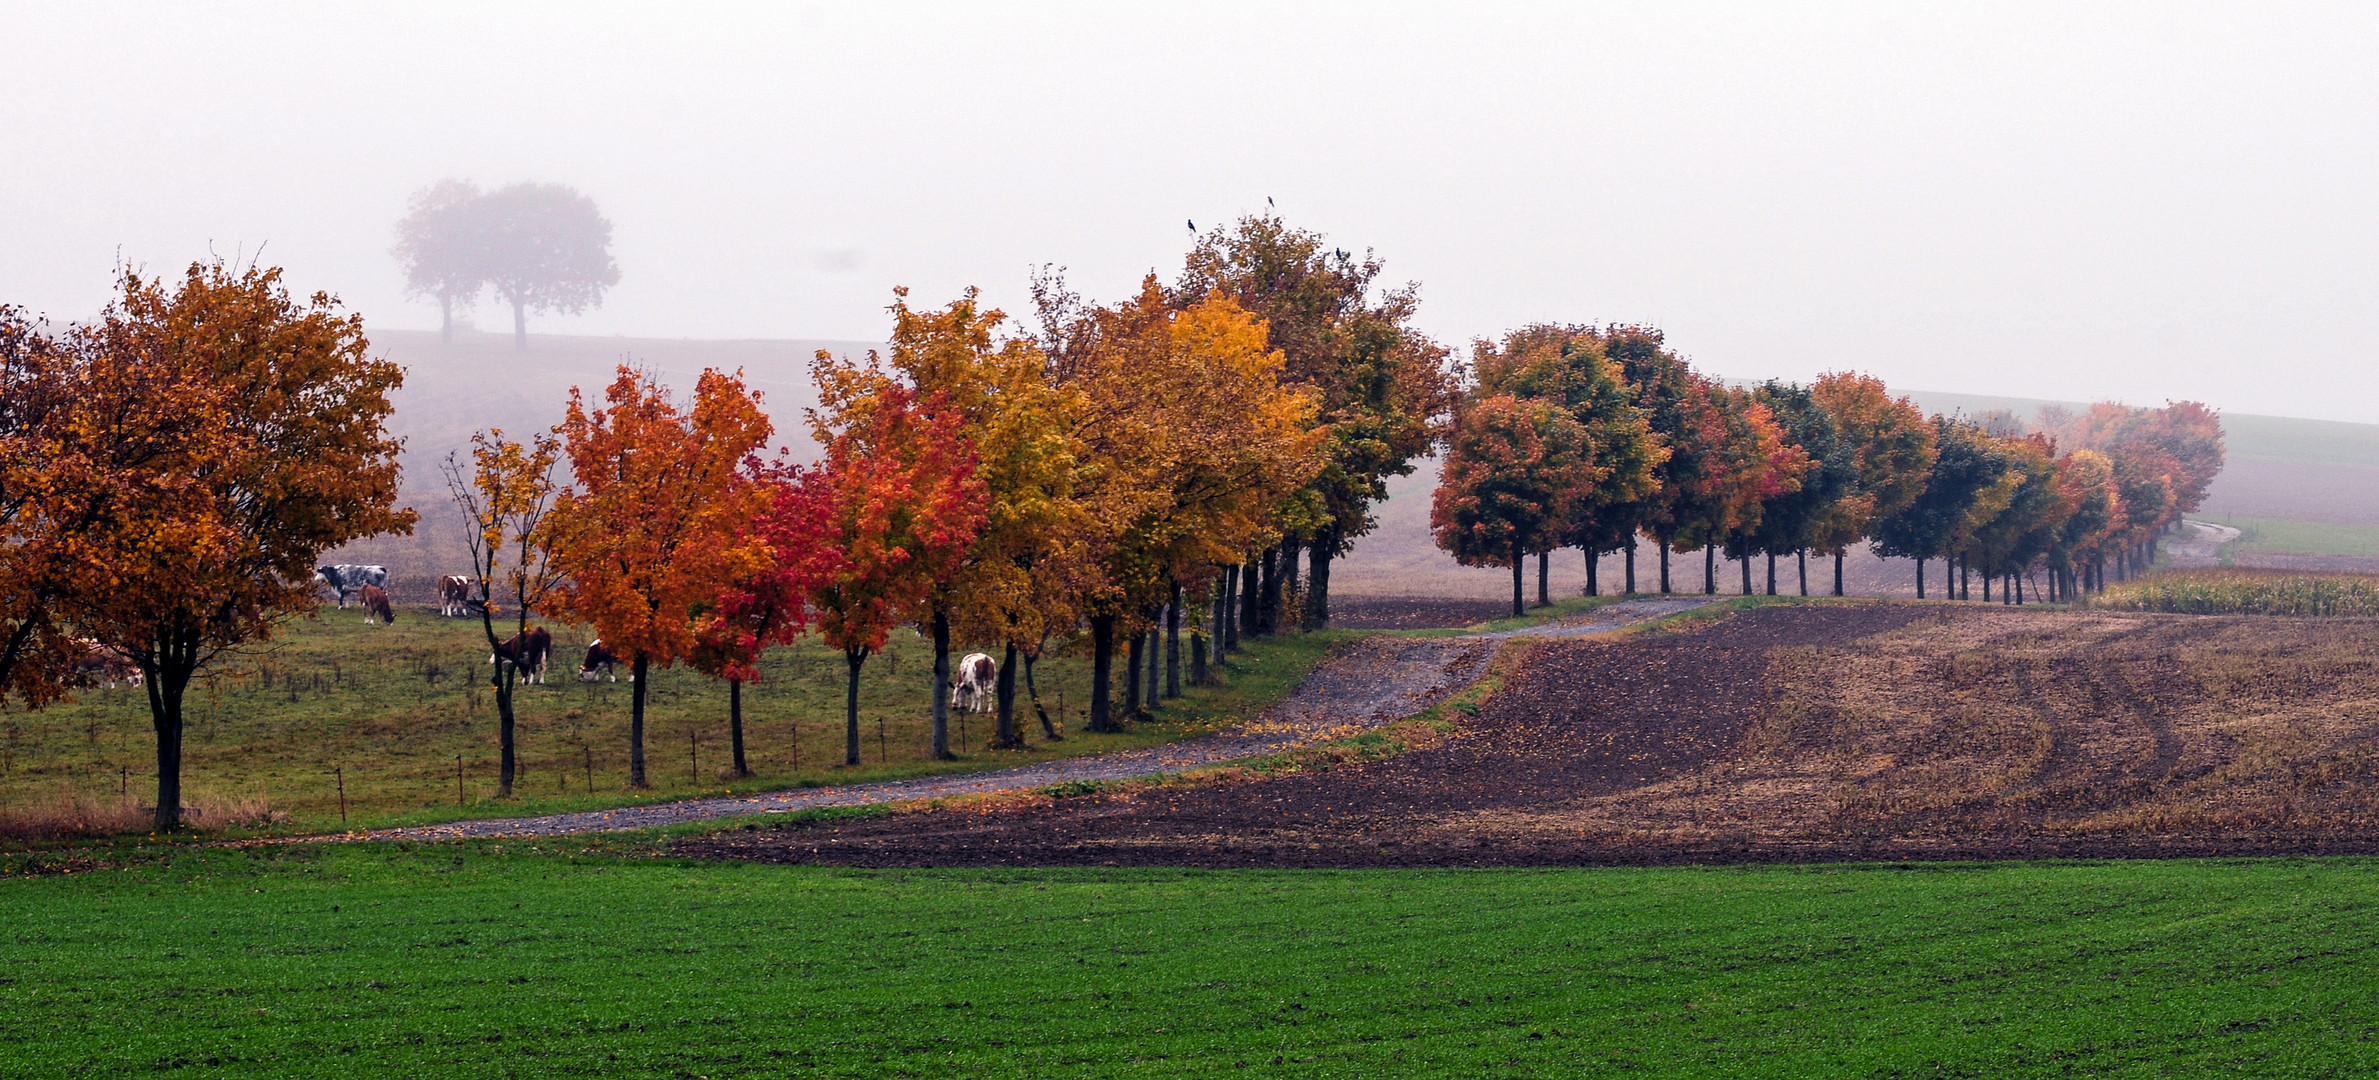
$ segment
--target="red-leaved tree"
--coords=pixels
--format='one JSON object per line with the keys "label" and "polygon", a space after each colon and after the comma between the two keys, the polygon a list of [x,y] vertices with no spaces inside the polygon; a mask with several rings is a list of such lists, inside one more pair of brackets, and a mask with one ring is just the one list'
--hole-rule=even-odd
{"label": "red-leaved tree", "polygon": [[871,653],[883,647],[892,628],[925,617],[934,584],[955,574],[986,521],[986,484],[976,476],[977,452],[962,434],[964,418],[938,395],[925,396],[881,374],[873,363],[860,370],[821,351],[812,366],[822,403],[810,416],[818,441],[827,447],[821,494],[831,511],[826,517],[840,539],[841,560],[810,593],[819,627],[828,644],[846,656],[846,765],[859,763],[858,687],[862,667]]}
{"label": "red-leaved tree", "polygon": [[825,473],[796,466],[747,462],[747,467],[770,494],[770,505],[753,521],[750,536],[768,547],[767,561],[731,584],[698,619],[691,665],[709,676],[728,680],[730,691],[730,732],[734,770],[738,776],[751,776],[746,754],[740,693],[743,682],[759,680],[758,660],[765,647],[789,643],[801,635],[809,621],[809,597],[844,567],[833,515],[832,489]]}

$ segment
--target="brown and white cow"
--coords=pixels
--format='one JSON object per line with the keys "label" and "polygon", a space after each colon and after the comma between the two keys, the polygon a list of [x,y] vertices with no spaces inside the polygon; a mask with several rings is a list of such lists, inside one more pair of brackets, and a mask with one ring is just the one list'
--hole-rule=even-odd
{"label": "brown and white cow", "polygon": [[144,673],[138,665],[123,655],[93,639],[76,637],[72,642],[76,675],[110,688],[120,682],[139,689],[144,683]]}
{"label": "brown and white cow", "polygon": [[[582,683],[592,683],[602,679],[617,682],[616,668],[622,664],[622,659],[615,654],[598,638],[589,645],[582,662],[579,678]],[[632,683],[634,678],[632,670],[630,676]]]}
{"label": "brown and white cow", "polygon": [[467,615],[473,582],[471,578],[460,575],[446,575],[438,578],[441,617],[455,617]]}
{"label": "brown and white cow", "polygon": [[499,644],[490,658],[490,664],[510,663],[520,672],[523,684],[543,684],[550,656],[552,641],[550,633],[543,626],[531,627],[524,635],[519,633]]}
{"label": "brown and white cow", "polygon": [[393,608],[385,591],[381,587],[374,585],[366,585],[361,588],[359,595],[362,606],[365,612],[365,624],[372,625],[376,621],[392,625],[394,621]]}
{"label": "brown and white cow", "polygon": [[961,659],[952,677],[951,706],[960,710],[979,713],[991,711],[995,704],[996,663],[987,655],[982,653],[970,653]]}

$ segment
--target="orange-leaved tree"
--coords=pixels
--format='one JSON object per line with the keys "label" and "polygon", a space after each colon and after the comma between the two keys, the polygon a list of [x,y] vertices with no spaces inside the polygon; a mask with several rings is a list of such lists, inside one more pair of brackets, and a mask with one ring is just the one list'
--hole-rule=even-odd
{"label": "orange-leaved tree", "polygon": [[843,651],[846,659],[846,765],[859,764],[858,686],[863,664],[897,626],[927,618],[935,585],[956,576],[985,521],[985,484],[976,474],[976,452],[964,435],[964,418],[941,394],[925,395],[884,374],[874,356],[861,366],[819,351],[812,374],[820,389],[820,407],[809,414],[815,435],[828,452],[818,480],[841,548],[841,560],[811,591],[818,625],[828,644]]}
{"label": "orange-leaved tree", "polygon": [[754,474],[769,493],[769,503],[752,524],[751,534],[767,546],[768,559],[728,586],[698,619],[692,665],[707,675],[728,680],[730,691],[730,734],[734,772],[739,776],[751,776],[746,754],[740,693],[743,682],[759,679],[758,659],[767,646],[791,643],[809,624],[809,597],[843,566],[838,533],[833,520],[831,490],[820,472],[780,462],[758,466]]}
{"label": "orange-leaved tree", "polygon": [[1837,427],[1839,440],[1851,449],[1854,476],[1848,490],[1823,513],[1813,535],[1814,546],[1835,556],[1834,595],[1843,595],[1844,561],[1848,545],[1875,537],[1878,523],[1901,513],[1921,495],[1938,455],[1934,427],[1910,398],[1893,398],[1880,378],[1848,372],[1823,374],[1809,391]]}
{"label": "orange-leaved tree", "polygon": [[[559,492],[555,471],[562,447],[552,430],[533,434],[527,444],[505,438],[500,428],[473,434],[471,462],[467,467],[458,453],[450,452],[442,467],[451,497],[466,519],[465,537],[472,564],[482,630],[496,663],[491,682],[499,718],[499,795],[509,798],[517,772],[515,690],[533,616],[565,578],[553,559],[549,516]],[[507,651],[496,624],[499,595],[513,606],[512,647]]]}
{"label": "orange-leaved tree", "polygon": [[555,502],[549,539],[553,563],[568,579],[555,595],[555,612],[590,624],[611,652],[628,660],[631,668],[630,785],[645,788],[644,717],[650,670],[692,658],[699,615],[733,584],[766,563],[771,552],[750,527],[772,495],[745,470],[746,459],[766,444],[772,426],[738,375],[705,369],[689,406],[681,407],[651,374],[622,365],[606,393],[607,407],[590,409],[574,387],[562,431],[576,481]]}
{"label": "orange-leaved tree", "polygon": [[1457,412],[1446,449],[1441,483],[1433,494],[1431,527],[1437,544],[1465,565],[1510,567],[1514,616],[1524,613],[1524,573],[1527,553],[1559,544],[1574,501],[1592,490],[1610,470],[1594,462],[1588,434],[1570,410],[1553,401],[1496,394],[1466,405]]}
{"label": "orange-leaved tree", "polygon": [[[116,300],[87,331],[87,440],[159,440],[159,454],[117,473],[109,510],[69,540],[65,553],[77,575],[63,610],[77,631],[117,651],[142,668],[157,739],[158,829],[180,827],[183,702],[192,681],[215,659],[272,636],[289,617],[315,611],[322,599],[311,575],[321,554],[355,539],[411,529],[415,514],[396,508],[401,444],[384,430],[402,369],[369,356],[361,320],[319,292],[303,303],[289,296],[278,269],[210,264],[191,265],[177,288],[126,271]],[[170,410],[122,408],[127,397],[176,387]]]}

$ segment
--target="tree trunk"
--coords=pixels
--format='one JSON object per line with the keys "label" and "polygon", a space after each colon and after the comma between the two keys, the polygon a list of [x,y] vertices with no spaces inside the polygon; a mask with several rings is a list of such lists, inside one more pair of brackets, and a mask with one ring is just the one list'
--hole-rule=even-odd
{"label": "tree trunk", "polygon": [[1670,541],[1668,537],[1656,537],[1658,543],[1660,579],[1660,591],[1664,594],[1671,594]]}
{"label": "tree trunk", "polygon": [[1216,618],[1219,631],[1219,647],[1215,656],[1218,667],[1227,666],[1228,653],[1239,651],[1239,618],[1241,586],[1241,565],[1225,567],[1221,585],[1221,598],[1217,606]]}
{"label": "tree trunk", "polygon": [[1145,635],[1145,654],[1147,661],[1147,673],[1145,704],[1149,713],[1155,713],[1160,704],[1161,671],[1164,650],[1161,627],[1163,613],[1161,606]]}
{"label": "tree trunk", "polygon": [[630,783],[633,788],[643,789],[648,787],[644,746],[644,719],[648,684],[649,656],[639,649],[634,656],[631,667],[633,684],[631,690],[631,742]]}
{"label": "tree trunk", "polygon": [[1516,537],[1513,541],[1510,560],[1512,580],[1512,617],[1519,617],[1524,614],[1525,578],[1525,561],[1524,544]]}
{"label": "tree trunk", "polygon": [[[1837,550],[1834,554],[1833,564],[1834,574],[1833,595],[1839,597],[1845,595],[1844,584],[1844,566],[1846,559],[1846,550]],[[1921,578],[1921,564],[1919,570]]]}
{"label": "tree trunk", "polygon": [[931,707],[931,756],[937,760],[953,759],[949,741],[949,711],[951,684],[950,647],[950,624],[946,608],[937,603],[932,611],[931,626],[934,647],[933,684]]}
{"label": "tree trunk", "polygon": [[1016,719],[1016,668],[1019,650],[1012,641],[1005,645],[1003,660],[996,679],[996,731],[992,746],[997,749],[1016,749],[1024,746]]}
{"label": "tree trunk", "polygon": [[1329,626],[1330,584],[1332,566],[1338,541],[1335,530],[1326,530],[1317,536],[1309,547],[1310,570],[1303,622],[1308,629],[1325,629]]}
{"label": "tree trunk", "polygon": [[1192,627],[1190,649],[1190,686],[1210,686],[1212,679],[1209,657],[1211,637],[1202,627]]}
{"label": "tree trunk", "polygon": [[525,317],[525,300],[516,298],[513,302],[515,339],[516,351],[525,351],[527,347],[526,342]]}
{"label": "tree trunk", "polygon": [[451,345],[452,339],[452,318],[453,296],[441,293],[440,298],[442,316],[441,331],[441,345]]}
{"label": "tree trunk", "polygon": [[183,706],[187,688],[195,675],[199,634],[176,627],[161,628],[149,645],[150,655],[143,658],[142,666],[156,739],[157,793],[154,821],[158,833],[169,833],[182,827],[181,771],[186,724]]}
{"label": "tree trunk", "polygon": [[1046,708],[1038,697],[1035,676],[1036,654],[1026,653],[1023,658],[1025,686],[1043,730],[1045,738],[1050,741],[1061,741],[1063,736],[1054,723]]}
{"label": "tree trunk", "polygon": [[1921,600],[1926,598],[1925,591],[1925,572],[1924,568],[1925,558],[1921,555],[1916,557],[1916,582],[1917,598]]}
{"label": "tree trunk", "polygon": [[1146,634],[1135,630],[1126,647],[1127,671],[1124,714],[1127,718],[1137,718],[1142,710],[1140,694]]}
{"label": "tree trunk", "polygon": [[1971,570],[1969,559],[1962,554],[1957,557],[1957,570],[1958,582],[1957,587],[1958,599],[1962,601],[1968,601],[1972,600],[1971,591]]}
{"label": "tree trunk", "polygon": [[1182,696],[1181,587],[1177,581],[1169,585],[1171,599],[1166,612],[1166,663],[1165,696],[1168,700]]}
{"label": "tree trunk", "polygon": [[1988,603],[1992,601],[1992,574],[1987,570],[1982,574],[1983,586],[1983,602]]}
{"label": "tree trunk", "polygon": [[1258,635],[1271,635],[1279,629],[1278,616],[1281,609],[1282,584],[1281,577],[1281,546],[1276,544],[1265,551],[1261,561],[1261,586],[1255,629]]}
{"label": "tree trunk", "polygon": [[512,666],[498,663],[496,673],[500,763],[499,772],[499,799],[512,797],[517,765],[514,702],[511,684],[516,676],[508,669]]}
{"label": "tree trunk", "polygon": [[1297,602],[1301,596],[1299,555],[1302,548],[1301,541],[1293,536],[1282,540],[1278,571],[1283,583],[1273,603],[1274,614],[1271,626],[1278,630],[1301,629],[1301,613]]}
{"label": "tree trunk", "polygon": [[861,670],[869,650],[863,648],[846,648],[847,683],[846,690],[846,766],[857,766],[860,762],[859,693]]}
{"label": "tree trunk", "polygon": [[1715,595],[1715,573],[1716,551],[1715,542],[1707,542],[1704,547],[1705,559],[1705,595]]}
{"label": "tree trunk", "polygon": [[1742,590],[1742,595],[1749,596],[1754,594],[1750,555],[1747,549],[1739,560],[1740,566]]}
{"label": "tree trunk", "polygon": [[730,679],[730,729],[733,769],[736,776],[749,778],[752,774],[747,761],[741,705],[741,679]]}
{"label": "tree trunk", "polygon": [[1635,558],[1637,543],[1635,536],[1630,534],[1624,556],[1625,592],[1631,595],[1636,592]]}
{"label": "tree trunk", "polygon": [[1537,552],[1537,606],[1541,607],[1550,606],[1549,585],[1550,548],[1545,548]]}
{"label": "tree trunk", "polygon": [[1589,597],[1599,596],[1597,576],[1599,558],[1599,554],[1588,547],[1585,551],[1585,564],[1586,578],[1585,595]]}
{"label": "tree trunk", "polygon": [[1092,633],[1093,661],[1089,730],[1097,732],[1111,732],[1120,730],[1112,715],[1111,690],[1115,621],[1113,615],[1093,615],[1089,621]]}
{"label": "tree trunk", "polygon": [[1765,594],[1771,596],[1777,595],[1776,576],[1776,558],[1773,552],[1768,552],[1766,556]]}
{"label": "tree trunk", "polygon": [[1240,597],[1236,619],[1233,630],[1232,646],[1235,652],[1240,648],[1244,639],[1251,639],[1261,632],[1261,599],[1264,555],[1256,552],[1247,560],[1237,585]]}

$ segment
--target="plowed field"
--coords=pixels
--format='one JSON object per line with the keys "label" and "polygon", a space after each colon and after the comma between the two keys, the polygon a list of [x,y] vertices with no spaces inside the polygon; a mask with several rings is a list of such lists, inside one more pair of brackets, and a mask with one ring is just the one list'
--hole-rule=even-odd
{"label": "plowed field", "polygon": [[1699,629],[1625,639],[1535,642],[1504,688],[1453,736],[1394,757],[1317,772],[1056,799],[1040,798],[685,840],[682,853],[707,857],[853,865],[1166,865],[1233,866],[1523,865],[1983,857],[2379,852],[2379,622],[2153,616],[1882,603],[1762,608]]}

